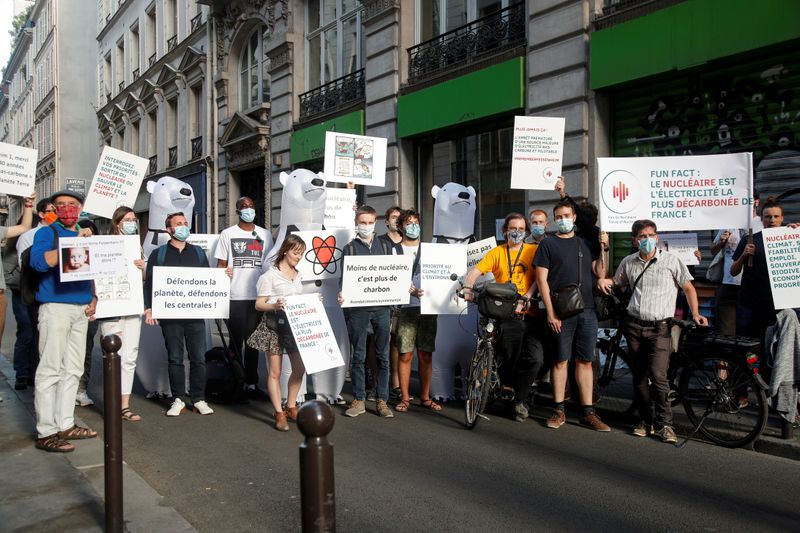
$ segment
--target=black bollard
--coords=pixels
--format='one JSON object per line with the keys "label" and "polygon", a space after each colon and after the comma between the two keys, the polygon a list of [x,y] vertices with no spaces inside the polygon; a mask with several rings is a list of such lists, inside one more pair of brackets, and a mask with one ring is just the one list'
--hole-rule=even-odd
{"label": "black bollard", "polygon": [[121,402],[121,382],[120,359],[118,352],[121,346],[121,339],[116,335],[110,335],[102,338],[101,345],[103,352],[104,386],[104,434],[105,506],[105,529],[107,533],[121,533],[123,529],[122,433]]}
{"label": "black bollard", "polygon": [[334,416],[329,406],[321,401],[316,400],[303,404],[298,412],[298,427],[305,437],[305,442],[300,445],[301,504],[302,508],[302,532],[307,533],[335,532],[335,501],[334,478],[333,445],[328,442],[327,437],[334,425]]}

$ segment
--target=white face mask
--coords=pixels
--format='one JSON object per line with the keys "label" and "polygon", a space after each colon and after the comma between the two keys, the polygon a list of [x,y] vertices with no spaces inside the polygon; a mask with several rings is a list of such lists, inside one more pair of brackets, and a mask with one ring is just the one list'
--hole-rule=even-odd
{"label": "white face mask", "polygon": [[358,224],[356,228],[356,233],[357,231],[358,236],[364,239],[368,238],[372,236],[375,230],[375,224]]}

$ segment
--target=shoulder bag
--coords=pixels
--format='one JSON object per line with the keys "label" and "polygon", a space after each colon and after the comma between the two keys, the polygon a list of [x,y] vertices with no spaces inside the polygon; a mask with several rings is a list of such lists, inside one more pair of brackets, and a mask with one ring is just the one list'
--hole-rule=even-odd
{"label": "shoulder bag", "polygon": [[583,254],[579,237],[575,237],[578,250],[578,258],[579,276],[577,284],[569,284],[551,292],[551,300],[555,313],[559,319],[565,319],[581,313],[585,307],[581,291],[582,279],[582,262]]}

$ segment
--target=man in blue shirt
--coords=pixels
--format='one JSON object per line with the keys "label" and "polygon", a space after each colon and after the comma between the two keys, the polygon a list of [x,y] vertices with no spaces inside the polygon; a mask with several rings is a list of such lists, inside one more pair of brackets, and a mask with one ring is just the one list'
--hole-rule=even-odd
{"label": "man in blue shirt", "polygon": [[92,438],[98,434],[88,428],[77,426],[74,422],[74,409],[79,380],[83,372],[88,321],[93,320],[97,302],[91,281],[77,281],[62,283],[59,277],[59,261],[58,238],[90,235],[90,230],[79,230],[77,222],[84,200],[81,194],[70,191],[60,191],[51,198],[56,210],[57,220],[47,228],[36,232],[30,255],[30,265],[41,274],[36,299],[40,304],[39,313],[39,347],[40,359],[35,378],[35,406],[37,421],[37,434],[36,447],[51,452],[72,452],[74,447],[68,440]]}

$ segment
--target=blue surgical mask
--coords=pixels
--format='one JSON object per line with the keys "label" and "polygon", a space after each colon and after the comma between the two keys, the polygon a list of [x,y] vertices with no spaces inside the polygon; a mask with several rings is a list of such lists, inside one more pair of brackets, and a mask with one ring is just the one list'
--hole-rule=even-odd
{"label": "blue surgical mask", "polygon": [[539,237],[545,234],[545,227],[546,226],[542,225],[535,224],[531,226],[531,232],[533,236]]}
{"label": "blue surgical mask", "polygon": [[655,237],[647,237],[647,238],[639,240],[638,243],[639,250],[643,253],[647,255],[651,253],[655,250],[657,241]]}
{"label": "blue surgical mask", "polygon": [[240,219],[246,223],[252,223],[255,219],[256,214],[255,209],[251,208],[247,208],[240,210]]}
{"label": "blue surgical mask", "polygon": [[525,236],[525,232],[518,230],[512,230],[507,232],[507,239],[510,244],[516,245],[520,244],[523,240]]}
{"label": "blue surgical mask", "polygon": [[190,230],[188,226],[179,226],[174,229],[173,237],[180,241],[184,241],[188,238],[190,234]]}
{"label": "blue surgical mask", "polygon": [[573,231],[574,225],[574,221],[570,218],[563,218],[556,221],[558,231],[563,234],[569,233]]}
{"label": "blue surgical mask", "polygon": [[405,235],[411,239],[415,239],[419,238],[421,230],[420,225],[416,223],[412,223],[405,227]]}
{"label": "blue surgical mask", "polygon": [[138,233],[138,221],[123,221],[120,227],[120,230],[123,235],[134,235]]}

